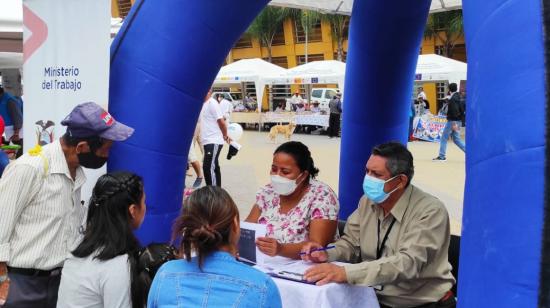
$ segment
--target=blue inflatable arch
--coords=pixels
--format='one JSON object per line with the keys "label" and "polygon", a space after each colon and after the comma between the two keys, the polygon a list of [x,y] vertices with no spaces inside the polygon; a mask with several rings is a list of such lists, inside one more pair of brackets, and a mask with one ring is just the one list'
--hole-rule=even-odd
{"label": "blue inflatable arch", "polygon": [[[540,1],[500,0],[463,0],[469,63],[466,180],[459,287],[459,307],[536,307],[540,280],[546,289],[550,275],[540,277],[543,221],[545,126],[545,82],[542,9]],[[146,220],[138,234],[143,243],[169,240],[172,221],[179,212],[183,194],[185,165],[193,131],[204,97],[230,48],[268,1],[264,0],[232,0],[198,1],[166,0],[160,6],[156,1],[137,0],[111,49],[110,110],[116,118],[136,128],[133,138],[114,147],[109,162],[109,170],[126,169],[144,175],[149,206]],[[417,57],[431,0],[355,0],[351,20],[341,152],[340,183],[341,217],[345,218],[354,210],[360,197],[364,166],[373,145],[392,140],[407,141],[408,109]],[[365,93],[384,93],[384,100],[363,100]]]}

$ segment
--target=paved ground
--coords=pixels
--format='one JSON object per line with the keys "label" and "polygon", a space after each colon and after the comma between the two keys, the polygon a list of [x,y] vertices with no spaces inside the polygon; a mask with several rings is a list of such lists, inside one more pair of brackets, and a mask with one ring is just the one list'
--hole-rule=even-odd
{"label": "paved ground", "polygon": [[[415,174],[413,183],[422,189],[436,196],[444,202],[449,212],[451,219],[451,231],[455,234],[460,234],[462,217],[462,210],[465,176],[465,156],[453,143],[449,143],[446,162],[431,162],[432,158],[437,156],[439,144],[417,141],[408,144],[413,154],[415,162]],[[242,217],[246,217],[254,203],[256,192],[260,186],[269,182],[269,173],[273,152],[278,145],[283,142],[283,138],[276,144],[268,140],[267,132],[261,132],[246,130],[240,142],[243,146],[240,152],[230,160],[226,160],[227,150],[227,144],[223,149],[220,158],[220,163],[222,171],[222,186],[231,194],[238,206]],[[316,165],[320,170],[319,179],[329,185],[338,193],[338,179],[340,138],[330,139],[326,136],[296,134],[292,136],[292,140],[300,141],[307,145],[312,153]],[[187,177],[187,186],[191,186],[195,175]]]}

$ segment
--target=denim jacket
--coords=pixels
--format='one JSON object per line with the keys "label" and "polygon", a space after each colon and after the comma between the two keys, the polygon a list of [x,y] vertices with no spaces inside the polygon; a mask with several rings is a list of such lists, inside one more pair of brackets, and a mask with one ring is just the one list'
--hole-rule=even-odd
{"label": "denim jacket", "polygon": [[184,260],[176,260],[165,263],[158,271],[153,281],[148,297],[148,307],[223,307],[278,308],[282,305],[278,289],[270,277],[263,273],[249,266],[236,261],[234,257],[228,253],[219,251],[213,253],[205,258],[202,272],[198,266],[198,258],[193,258],[191,262]]}

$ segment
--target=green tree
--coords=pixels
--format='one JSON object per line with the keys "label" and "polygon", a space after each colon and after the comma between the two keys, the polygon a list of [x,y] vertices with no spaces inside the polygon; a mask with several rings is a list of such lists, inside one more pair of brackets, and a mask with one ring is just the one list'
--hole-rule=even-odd
{"label": "green tree", "polygon": [[346,31],[346,26],[349,24],[350,18],[349,16],[336,14],[321,14],[321,19],[330,23],[331,27],[332,37],[336,41],[337,45],[337,61],[343,61],[344,47],[343,49],[344,41],[348,34]]}
{"label": "green tree", "polygon": [[442,55],[448,57],[452,57],[455,46],[459,38],[461,38],[464,34],[462,10],[455,10],[449,11],[431,14],[429,15],[424,34],[425,37],[438,39],[442,44]]}
{"label": "green tree", "polygon": [[272,45],[274,37],[286,18],[291,14],[291,10],[286,8],[282,8],[270,6],[267,6],[255,19],[249,27],[245,34],[252,36],[250,37],[259,39],[262,45],[266,47],[268,52],[268,61],[271,62],[272,58]]}

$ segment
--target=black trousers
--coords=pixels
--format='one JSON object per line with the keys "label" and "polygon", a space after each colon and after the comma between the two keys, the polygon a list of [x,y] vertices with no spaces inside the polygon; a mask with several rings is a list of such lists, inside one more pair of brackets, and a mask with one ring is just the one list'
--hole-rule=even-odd
{"label": "black trousers", "polygon": [[[420,306],[412,307],[415,308],[456,308],[456,300],[454,296],[451,297],[443,301],[432,303],[425,304]],[[382,304],[380,304],[380,308],[392,308],[392,307]]]}
{"label": "black trousers", "polygon": [[220,153],[223,146],[222,144],[206,144],[204,146],[203,169],[204,176],[206,185],[221,186],[221,173],[218,158],[219,160]]}
{"label": "black trousers", "polygon": [[329,124],[328,133],[329,137],[336,137],[339,135],[340,127],[340,114],[332,113],[330,113],[329,120]]}
{"label": "black trousers", "polygon": [[30,276],[12,273],[9,274],[10,282],[10,286],[6,303],[1,307],[6,308],[54,308],[56,307],[61,276],[60,270],[58,274],[47,276]]}

